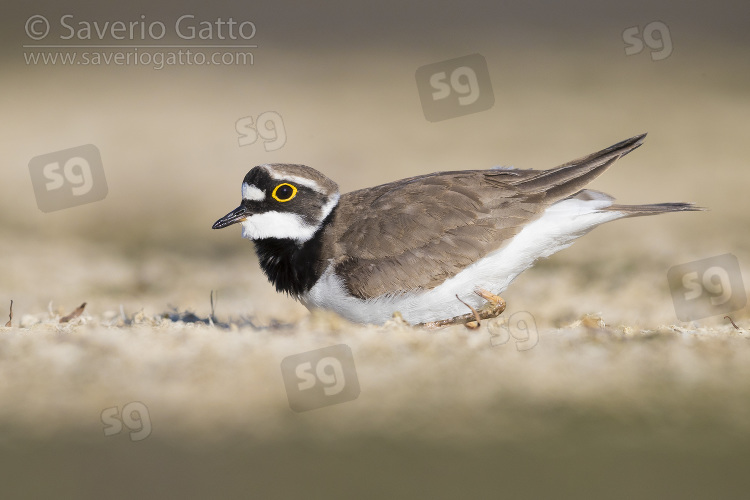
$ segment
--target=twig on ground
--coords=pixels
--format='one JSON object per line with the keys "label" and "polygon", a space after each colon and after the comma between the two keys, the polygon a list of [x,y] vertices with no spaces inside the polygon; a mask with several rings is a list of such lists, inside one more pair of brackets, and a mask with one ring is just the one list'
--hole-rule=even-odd
{"label": "twig on ground", "polygon": [[731,317],[727,315],[728,316],[724,316],[725,319],[729,319],[729,320],[733,326],[736,330],[740,330],[740,329],[735,323]]}
{"label": "twig on ground", "polygon": [[13,301],[11,298],[10,305],[9,319],[8,321],[5,325],[6,327],[10,327],[12,326],[13,312]]}
{"label": "twig on ground", "polygon": [[69,315],[62,317],[59,321],[59,323],[65,323],[70,321],[75,318],[80,316],[83,312],[86,305],[86,301],[84,303],[71,313]]}
{"label": "twig on ground", "polygon": [[[215,313],[214,292],[215,291],[211,290],[210,295],[210,299],[211,313],[209,317],[208,318],[210,326],[214,326]],[[218,300],[218,293],[217,295],[217,302]]]}

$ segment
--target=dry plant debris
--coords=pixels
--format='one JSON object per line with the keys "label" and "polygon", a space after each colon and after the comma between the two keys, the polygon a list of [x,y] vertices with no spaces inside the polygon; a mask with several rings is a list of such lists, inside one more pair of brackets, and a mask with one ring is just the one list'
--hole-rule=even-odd
{"label": "dry plant debris", "polygon": [[86,302],[84,302],[76,309],[71,313],[63,317],[59,320],[59,323],[66,323],[80,316],[83,312],[85,308],[86,304]]}

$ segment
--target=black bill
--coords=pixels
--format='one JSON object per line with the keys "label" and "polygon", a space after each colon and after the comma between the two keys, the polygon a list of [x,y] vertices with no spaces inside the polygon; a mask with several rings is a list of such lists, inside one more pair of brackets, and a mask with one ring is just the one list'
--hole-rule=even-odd
{"label": "black bill", "polygon": [[222,228],[244,221],[247,217],[251,215],[250,211],[244,206],[241,205],[223,217],[218,220],[213,224],[212,229],[218,229]]}

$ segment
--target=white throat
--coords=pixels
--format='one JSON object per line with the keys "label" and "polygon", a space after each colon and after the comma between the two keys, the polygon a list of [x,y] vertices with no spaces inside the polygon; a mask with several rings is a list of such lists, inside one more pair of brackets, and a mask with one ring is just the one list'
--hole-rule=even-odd
{"label": "white throat", "polygon": [[299,215],[291,213],[272,211],[252,215],[242,222],[242,237],[252,240],[270,238],[291,239],[301,243],[305,242],[312,238],[312,237],[320,226],[307,224]]}
{"label": "white throat", "polygon": [[322,208],[318,219],[320,222],[316,224],[309,224],[299,215],[287,212],[270,211],[250,216],[242,222],[242,237],[252,240],[269,238],[292,239],[299,243],[304,243],[312,238],[339,201],[339,194],[334,192]]}

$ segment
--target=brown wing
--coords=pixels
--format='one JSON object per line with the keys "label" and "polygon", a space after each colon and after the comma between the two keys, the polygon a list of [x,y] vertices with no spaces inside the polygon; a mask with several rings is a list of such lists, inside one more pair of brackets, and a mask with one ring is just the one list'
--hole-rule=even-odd
{"label": "brown wing", "polygon": [[[436,173],[407,179],[342,195],[336,213],[329,244],[334,246],[335,253],[343,256],[335,263],[337,275],[344,276],[348,291],[359,298],[370,298],[385,294],[397,294],[416,289],[431,289],[501,246],[531,221],[539,217],[550,204],[573,194],[601,173],[618,158],[638,147],[646,134],[622,142],[602,151],[546,171],[528,170],[479,170]],[[341,220],[352,220],[350,224],[341,224]]]}

